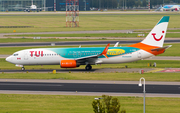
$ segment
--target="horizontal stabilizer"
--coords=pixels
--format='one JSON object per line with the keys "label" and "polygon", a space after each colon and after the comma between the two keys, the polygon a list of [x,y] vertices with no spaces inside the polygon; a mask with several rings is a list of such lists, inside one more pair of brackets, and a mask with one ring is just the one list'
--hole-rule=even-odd
{"label": "horizontal stabilizer", "polygon": [[166,46],[154,49],[151,49],[151,51],[158,51],[162,50],[167,49],[173,45],[169,45],[167,46]]}

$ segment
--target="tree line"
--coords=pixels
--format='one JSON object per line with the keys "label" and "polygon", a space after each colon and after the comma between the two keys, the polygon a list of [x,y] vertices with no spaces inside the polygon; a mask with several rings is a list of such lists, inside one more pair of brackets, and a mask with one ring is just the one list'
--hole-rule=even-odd
{"label": "tree line", "polygon": [[[103,9],[110,9],[123,8],[123,3],[125,8],[126,5],[127,8],[140,7],[148,7],[148,0],[90,0],[90,7],[93,7]],[[172,4],[177,3],[177,4],[179,3],[180,5],[180,0],[150,0],[150,3],[151,7],[153,6],[167,4]]]}

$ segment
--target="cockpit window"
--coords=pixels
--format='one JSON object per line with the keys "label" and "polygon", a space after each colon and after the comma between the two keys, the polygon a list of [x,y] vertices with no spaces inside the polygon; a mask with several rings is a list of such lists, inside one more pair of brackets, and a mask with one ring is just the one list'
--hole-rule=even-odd
{"label": "cockpit window", "polygon": [[13,54],[13,56],[18,56],[18,54]]}

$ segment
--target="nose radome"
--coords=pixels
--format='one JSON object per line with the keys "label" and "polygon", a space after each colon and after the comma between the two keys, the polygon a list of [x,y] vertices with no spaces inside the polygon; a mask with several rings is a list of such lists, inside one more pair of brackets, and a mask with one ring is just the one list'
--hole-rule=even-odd
{"label": "nose radome", "polygon": [[11,60],[10,56],[6,58],[6,61],[8,62],[12,61]]}

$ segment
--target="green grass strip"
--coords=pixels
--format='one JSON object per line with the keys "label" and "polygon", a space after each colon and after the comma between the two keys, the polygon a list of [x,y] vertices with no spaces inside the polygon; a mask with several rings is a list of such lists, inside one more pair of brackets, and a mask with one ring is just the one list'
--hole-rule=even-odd
{"label": "green grass strip", "polygon": [[53,74],[52,72],[50,73],[29,73],[25,71],[26,72],[18,73],[3,73],[5,72],[0,73],[0,78],[3,79],[52,79],[69,80],[105,80],[122,81],[138,81],[142,76],[147,79],[145,80],[148,81],[159,81],[176,82],[180,82],[180,78],[179,73],[149,73],[139,74],[138,72],[134,73],[126,73],[128,72],[120,73],[117,72],[103,73],[104,72],[100,73],[86,72],[72,73],[70,70],[69,73],[59,73]]}
{"label": "green grass strip", "polygon": [[36,15],[15,15],[17,16],[9,15],[5,15],[1,16],[0,21],[0,25],[3,26],[34,26],[34,28],[2,28],[0,29],[0,33],[13,33],[14,29],[17,32],[45,32],[66,31],[82,31],[87,30],[85,31],[102,30],[118,30],[123,29],[121,30],[128,29],[151,29],[155,26],[162,16],[170,15],[170,19],[169,23],[168,28],[179,28],[180,22],[176,20],[180,19],[179,18],[179,14],[177,13],[172,13],[174,14],[169,13],[153,14],[141,14],[135,13],[137,14],[81,14],[80,17],[80,27],[76,28],[72,28],[66,27],[66,24],[65,19],[66,15],[65,14],[61,15],[48,15],[50,14],[44,15],[40,15],[42,14]]}
{"label": "green grass strip", "polygon": [[[81,96],[61,95],[38,95],[18,94],[0,94],[0,112],[5,113],[93,113],[92,102],[95,98],[100,96]],[[180,109],[180,98],[170,98],[150,97],[146,97],[146,112],[149,113],[161,113],[159,112],[166,113],[179,113]],[[141,97],[116,97],[120,100],[121,109],[125,109],[127,113],[139,113],[143,112],[143,98]]]}

